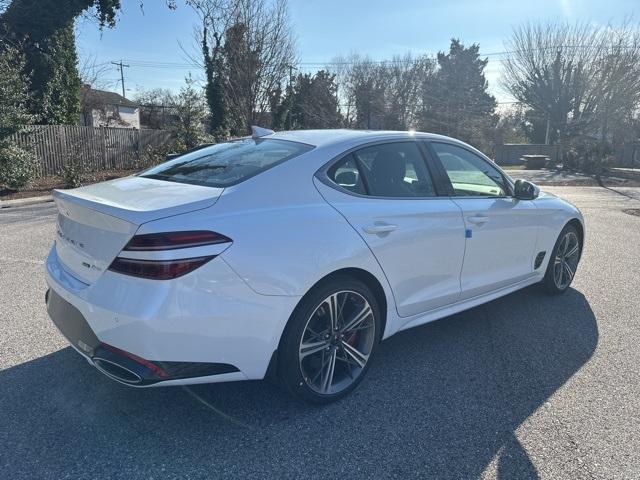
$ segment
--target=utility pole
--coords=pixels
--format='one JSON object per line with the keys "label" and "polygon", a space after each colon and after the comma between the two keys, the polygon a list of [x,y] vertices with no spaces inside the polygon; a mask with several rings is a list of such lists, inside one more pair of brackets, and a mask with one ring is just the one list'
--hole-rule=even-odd
{"label": "utility pole", "polygon": [[293,71],[298,69],[293,65],[289,64],[285,67],[287,67],[289,71],[289,78],[287,90],[286,95],[286,104],[288,105],[287,109],[284,123],[284,127],[288,130],[292,128],[293,123],[292,104],[291,104],[293,89]]}
{"label": "utility pole", "polygon": [[122,92],[122,96],[126,98],[125,89],[124,76],[123,72],[123,68],[127,68],[131,66],[127,64],[123,64],[122,60],[119,61],[121,62],[110,62],[113,64],[119,67],[121,76]]}
{"label": "utility pole", "polygon": [[287,66],[289,70],[289,88],[293,87],[292,86],[293,78],[293,70],[297,70],[298,69],[294,66],[290,64]]}
{"label": "utility pole", "polygon": [[550,114],[548,114],[547,119],[546,125],[545,142],[546,145],[549,145],[550,137]]}

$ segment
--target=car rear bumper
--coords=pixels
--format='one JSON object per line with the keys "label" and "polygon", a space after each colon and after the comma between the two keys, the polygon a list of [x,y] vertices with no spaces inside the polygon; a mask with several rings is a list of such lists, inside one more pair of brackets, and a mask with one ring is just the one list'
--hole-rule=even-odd
{"label": "car rear bumper", "polygon": [[58,259],[54,245],[46,261],[46,279],[50,289],[46,296],[48,313],[58,328],[76,350],[101,372],[113,379],[130,386],[151,386],[217,382],[263,378],[289,316],[299,299],[295,297],[267,296],[255,293],[220,257],[188,275],[169,281],[146,280],[105,271],[95,283],[88,285],[75,278]]}
{"label": "car rear bumper", "polygon": [[238,368],[230,364],[218,363],[190,362],[167,362],[145,359],[107,344],[100,341],[78,309],[58,295],[54,290],[48,290],[45,296],[48,314],[60,331],[67,339],[90,363],[107,376],[121,383],[134,386],[147,386],[161,382],[175,380],[188,380],[192,378],[214,376],[239,372]]}

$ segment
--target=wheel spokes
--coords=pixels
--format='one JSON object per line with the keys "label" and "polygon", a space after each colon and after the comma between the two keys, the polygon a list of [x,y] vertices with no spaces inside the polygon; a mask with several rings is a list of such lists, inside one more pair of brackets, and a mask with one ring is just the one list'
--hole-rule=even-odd
{"label": "wheel spokes", "polygon": [[576,241],[576,243],[569,251],[564,254],[565,258],[569,258],[573,257],[578,251],[579,249],[579,245]]}
{"label": "wheel spokes", "polygon": [[569,232],[561,239],[554,261],[554,280],[558,289],[564,289],[570,284],[575,274],[575,266],[577,265],[577,261],[569,263],[579,253],[580,245],[579,241],[575,234]]}
{"label": "wheel spokes", "polygon": [[357,292],[349,290],[343,290],[328,295],[318,306],[308,319],[299,344],[298,357],[300,370],[305,383],[318,394],[331,395],[348,388],[364,370],[375,343],[376,333],[376,326],[373,309],[364,296]]}
{"label": "wheel spokes", "polygon": [[364,368],[369,356],[364,354],[348,343],[342,340],[342,346],[346,354],[354,360],[360,368]]}
{"label": "wheel spokes", "polygon": [[338,305],[338,292],[329,297],[325,300],[329,306],[329,314],[330,328],[334,331],[338,329],[339,314]]}
{"label": "wheel spokes", "polygon": [[300,360],[301,360],[310,355],[320,352],[329,346],[329,340],[323,340],[319,341],[306,343],[302,343],[300,347],[300,352],[299,356]]}
{"label": "wheel spokes", "polygon": [[342,332],[345,333],[349,333],[353,331],[357,327],[366,319],[372,314],[371,306],[367,303],[360,312],[359,312],[343,327]]}
{"label": "wheel spokes", "polygon": [[560,288],[562,284],[563,270],[563,260],[559,258],[556,258],[554,265],[554,278],[557,286]]}
{"label": "wheel spokes", "polygon": [[562,244],[562,256],[565,256],[566,252],[568,248],[570,238],[568,233],[564,238]]}
{"label": "wheel spokes", "polygon": [[333,348],[328,359],[326,366],[322,371],[320,391],[327,394],[332,384],[335,370],[335,365],[337,354],[337,350]]}
{"label": "wheel spokes", "polygon": [[570,265],[566,262],[567,261],[563,262],[563,269],[566,274],[567,278],[567,282],[571,281],[574,275],[574,272]]}

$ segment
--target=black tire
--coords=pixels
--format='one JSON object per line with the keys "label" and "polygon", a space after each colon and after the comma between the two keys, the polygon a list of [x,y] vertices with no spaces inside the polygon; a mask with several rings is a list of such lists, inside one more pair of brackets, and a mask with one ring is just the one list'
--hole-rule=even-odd
{"label": "black tire", "polygon": [[[292,314],[281,339],[278,355],[278,367],[279,375],[287,389],[297,398],[307,402],[322,404],[330,403],[346,396],[358,386],[368,371],[382,334],[382,317],[378,301],[366,284],[354,278],[342,275],[333,277],[315,287],[305,295]],[[354,323],[349,318],[352,312],[361,311],[367,312],[365,300],[372,311],[359,324],[358,331],[347,334],[366,337],[366,341],[360,350],[368,352],[363,368],[358,365],[365,356],[360,357],[360,362],[351,362],[355,357],[353,353],[347,352],[345,342],[352,342],[351,338],[345,339],[341,329],[334,330],[329,340],[324,339],[328,334],[318,335],[317,331],[326,323],[328,332],[332,331],[329,325],[330,319],[330,299],[333,295],[343,306],[338,312],[343,313],[343,323]],[[330,376],[320,371],[314,376],[309,365],[315,363],[321,371],[325,362],[331,364],[332,358],[334,367],[325,392],[319,392],[327,383],[322,380]],[[303,357],[303,341],[308,345],[323,342],[330,345]],[[344,377],[341,383],[331,384],[336,374]],[[320,375],[319,382],[310,377]],[[353,346],[355,352],[362,353]]]}
{"label": "black tire", "polygon": [[[573,225],[567,224],[560,233],[552,251],[548,263],[542,285],[547,292],[554,295],[558,295],[567,291],[573,280],[580,258],[582,250],[582,241],[578,231]],[[574,246],[578,248],[569,259],[562,254],[570,253]],[[558,282],[558,269],[564,274],[563,281]],[[569,238],[569,243],[566,247],[564,243],[568,239]],[[575,238],[575,245],[572,243]],[[567,271],[566,267],[570,268]]]}

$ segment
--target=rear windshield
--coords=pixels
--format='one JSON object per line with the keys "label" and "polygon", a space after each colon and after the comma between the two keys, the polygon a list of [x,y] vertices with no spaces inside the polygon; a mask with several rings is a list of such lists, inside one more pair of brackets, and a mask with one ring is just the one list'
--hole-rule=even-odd
{"label": "rear windshield", "polygon": [[265,170],[280,163],[300,155],[311,150],[312,146],[296,142],[272,139],[257,139],[249,138],[213,145],[185,154],[141,173],[140,176],[144,177],[183,183],[217,187],[224,187],[236,184]]}

